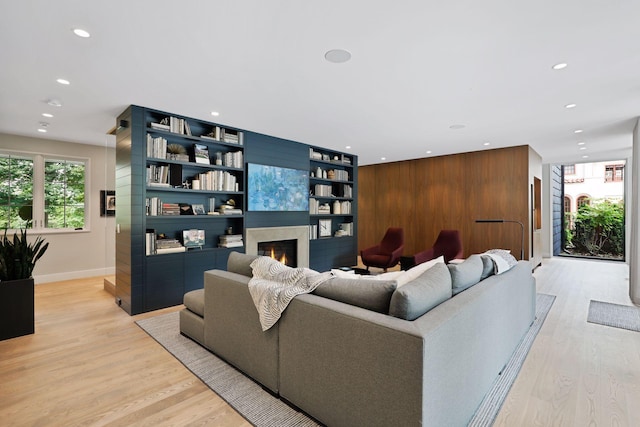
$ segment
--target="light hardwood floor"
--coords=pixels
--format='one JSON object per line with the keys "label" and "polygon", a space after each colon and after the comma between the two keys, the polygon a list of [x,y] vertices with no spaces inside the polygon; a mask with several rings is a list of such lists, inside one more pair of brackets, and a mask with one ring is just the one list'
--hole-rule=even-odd
{"label": "light hardwood floor", "polygon": [[[136,325],[134,320],[158,314],[157,312],[131,317],[114,304],[113,297],[103,290],[103,278],[97,278],[36,285],[36,331],[34,335],[0,342],[0,424],[22,426],[75,426],[186,425],[245,426],[249,424]],[[640,333],[586,323],[589,299],[627,304],[628,269],[625,264],[554,258],[543,260],[543,265],[536,270],[538,292],[556,295],[557,299],[496,421],[495,426],[640,426]]]}

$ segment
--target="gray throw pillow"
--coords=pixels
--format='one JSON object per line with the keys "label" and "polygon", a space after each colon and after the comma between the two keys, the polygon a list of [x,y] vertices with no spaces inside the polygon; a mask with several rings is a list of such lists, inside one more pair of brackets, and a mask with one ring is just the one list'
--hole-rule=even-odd
{"label": "gray throw pillow", "polygon": [[320,296],[381,313],[387,313],[392,294],[396,290],[397,284],[395,280],[375,280],[363,278],[359,279],[351,279],[334,277],[318,286],[313,293]]}
{"label": "gray throw pillow", "polygon": [[443,263],[437,263],[417,278],[399,288],[393,293],[389,309],[389,314],[395,317],[407,320],[414,320],[421,316],[439,304],[451,298],[452,294],[451,279],[447,266]]}
{"label": "gray throw pillow", "polygon": [[253,276],[252,269],[249,265],[259,256],[253,255],[249,255],[233,251],[229,254],[227,266],[227,271],[243,275],[244,276],[251,277]]}
{"label": "gray throw pillow", "polygon": [[476,284],[480,281],[483,271],[483,263],[482,258],[478,255],[475,254],[468,257],[466,260],[459,264],[452,264],[448,265],[449,271],[451,275],[453,296]]}
{"label": "gray throw pillow", "polygon": [[481,275],[480,280],[483,280],[494,274],[494,263],[491,257],[490,257],[486,255],[481,255],[483,266],[482,274]]}

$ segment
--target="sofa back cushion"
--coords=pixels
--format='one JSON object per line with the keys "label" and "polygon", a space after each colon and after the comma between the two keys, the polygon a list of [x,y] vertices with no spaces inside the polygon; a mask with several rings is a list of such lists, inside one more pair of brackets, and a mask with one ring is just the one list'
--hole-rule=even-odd
{"label": "sofa back cushion", "polygon": [[451,275],[453,296],[476,284],[480,281],[483,273],[483,268],[484,268],[482,259],[480,255],[475,254],[470,256],[461,263],[448,265],[449,270]]}
{"label": "sofa back cushion", "polygon": [[320,296],[381,313],[387,313],[392,295],[396,289],[397,285],[395,280],[377,280],[364,278],[354,279],[335,277],[317,286],[313,293]]}
{"label": "sofa back cushion", "polygon": [[252,271],[251,264],[258,256],[254,255],[249,255],[233,251],[229,254],[227,266],[227,271],[235,273],[240,274],[247,277],[252,277],[253,275]]}
{"label": "sofa back cushion", "polygon": [[414,320],[421,316],[439,304],[451,298],[452,294],[451,276],[447,267],[444,263],[436,263],[422,274],[410,282],[397,289],[392,295],[389,310],[389,314],[395,317],[407,320]]}

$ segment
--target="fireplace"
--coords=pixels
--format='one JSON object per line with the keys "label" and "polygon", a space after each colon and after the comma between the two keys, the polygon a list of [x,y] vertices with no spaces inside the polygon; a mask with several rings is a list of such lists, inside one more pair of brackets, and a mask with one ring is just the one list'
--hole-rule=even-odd
{"label": "fireplace", "polygon": [[247,228],[245,231],[245,243],[246,253],[250,255],[261,255],[272,256],[268,254],[261,253],[261,249],[259,249],[259,244],[267,242],[273,244],[289,241],[293,241],[292,245],[296,248],[292,249],[295,254],[295,265],[290,265],[288,262],[287,265],[298,267],[309,267],[309,230],[308,226],[288,226],[284,227]]}
{"label": "fireplace", "polygon": [[263,256],[268,256],[290,267],[297,267],[297,240],[293,239],[287,240],[258,242],[257,254]]}

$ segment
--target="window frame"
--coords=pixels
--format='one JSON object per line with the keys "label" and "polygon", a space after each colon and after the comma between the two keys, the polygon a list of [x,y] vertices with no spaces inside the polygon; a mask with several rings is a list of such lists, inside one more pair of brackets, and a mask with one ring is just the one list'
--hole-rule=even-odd
{"label": "window frame", "polygon": [[[624,182],[624,170],[625,164],[605,164],[605,172],[604,179],[605,183],[614,182]],[[610,168],[611,172],[611,177],[608,177],[607,173]],[[620,177],[617,177],[617,172],[620,171]]]}
{"label": "window frame", "polygon": [[[76,233],[81,231],[86,232],[90,231],[91,205],[90,181],[91,173],[91,159],[87,157],[72,156],[55,153],[35,152],[11,150],[4,150],[0,150],[0,155],[18,158],[26,158],[33,161],[33,213],[32,224],[28,231],[37,234],[59,234],[72,232]],[[64,161],[84,163],[84,225],[82,229],[78,230],[74,228],[57,228],[45,227],[45,165],[47,161]],[[10,228],[9,227],[8,232],[12,233],[20,229]]]}

